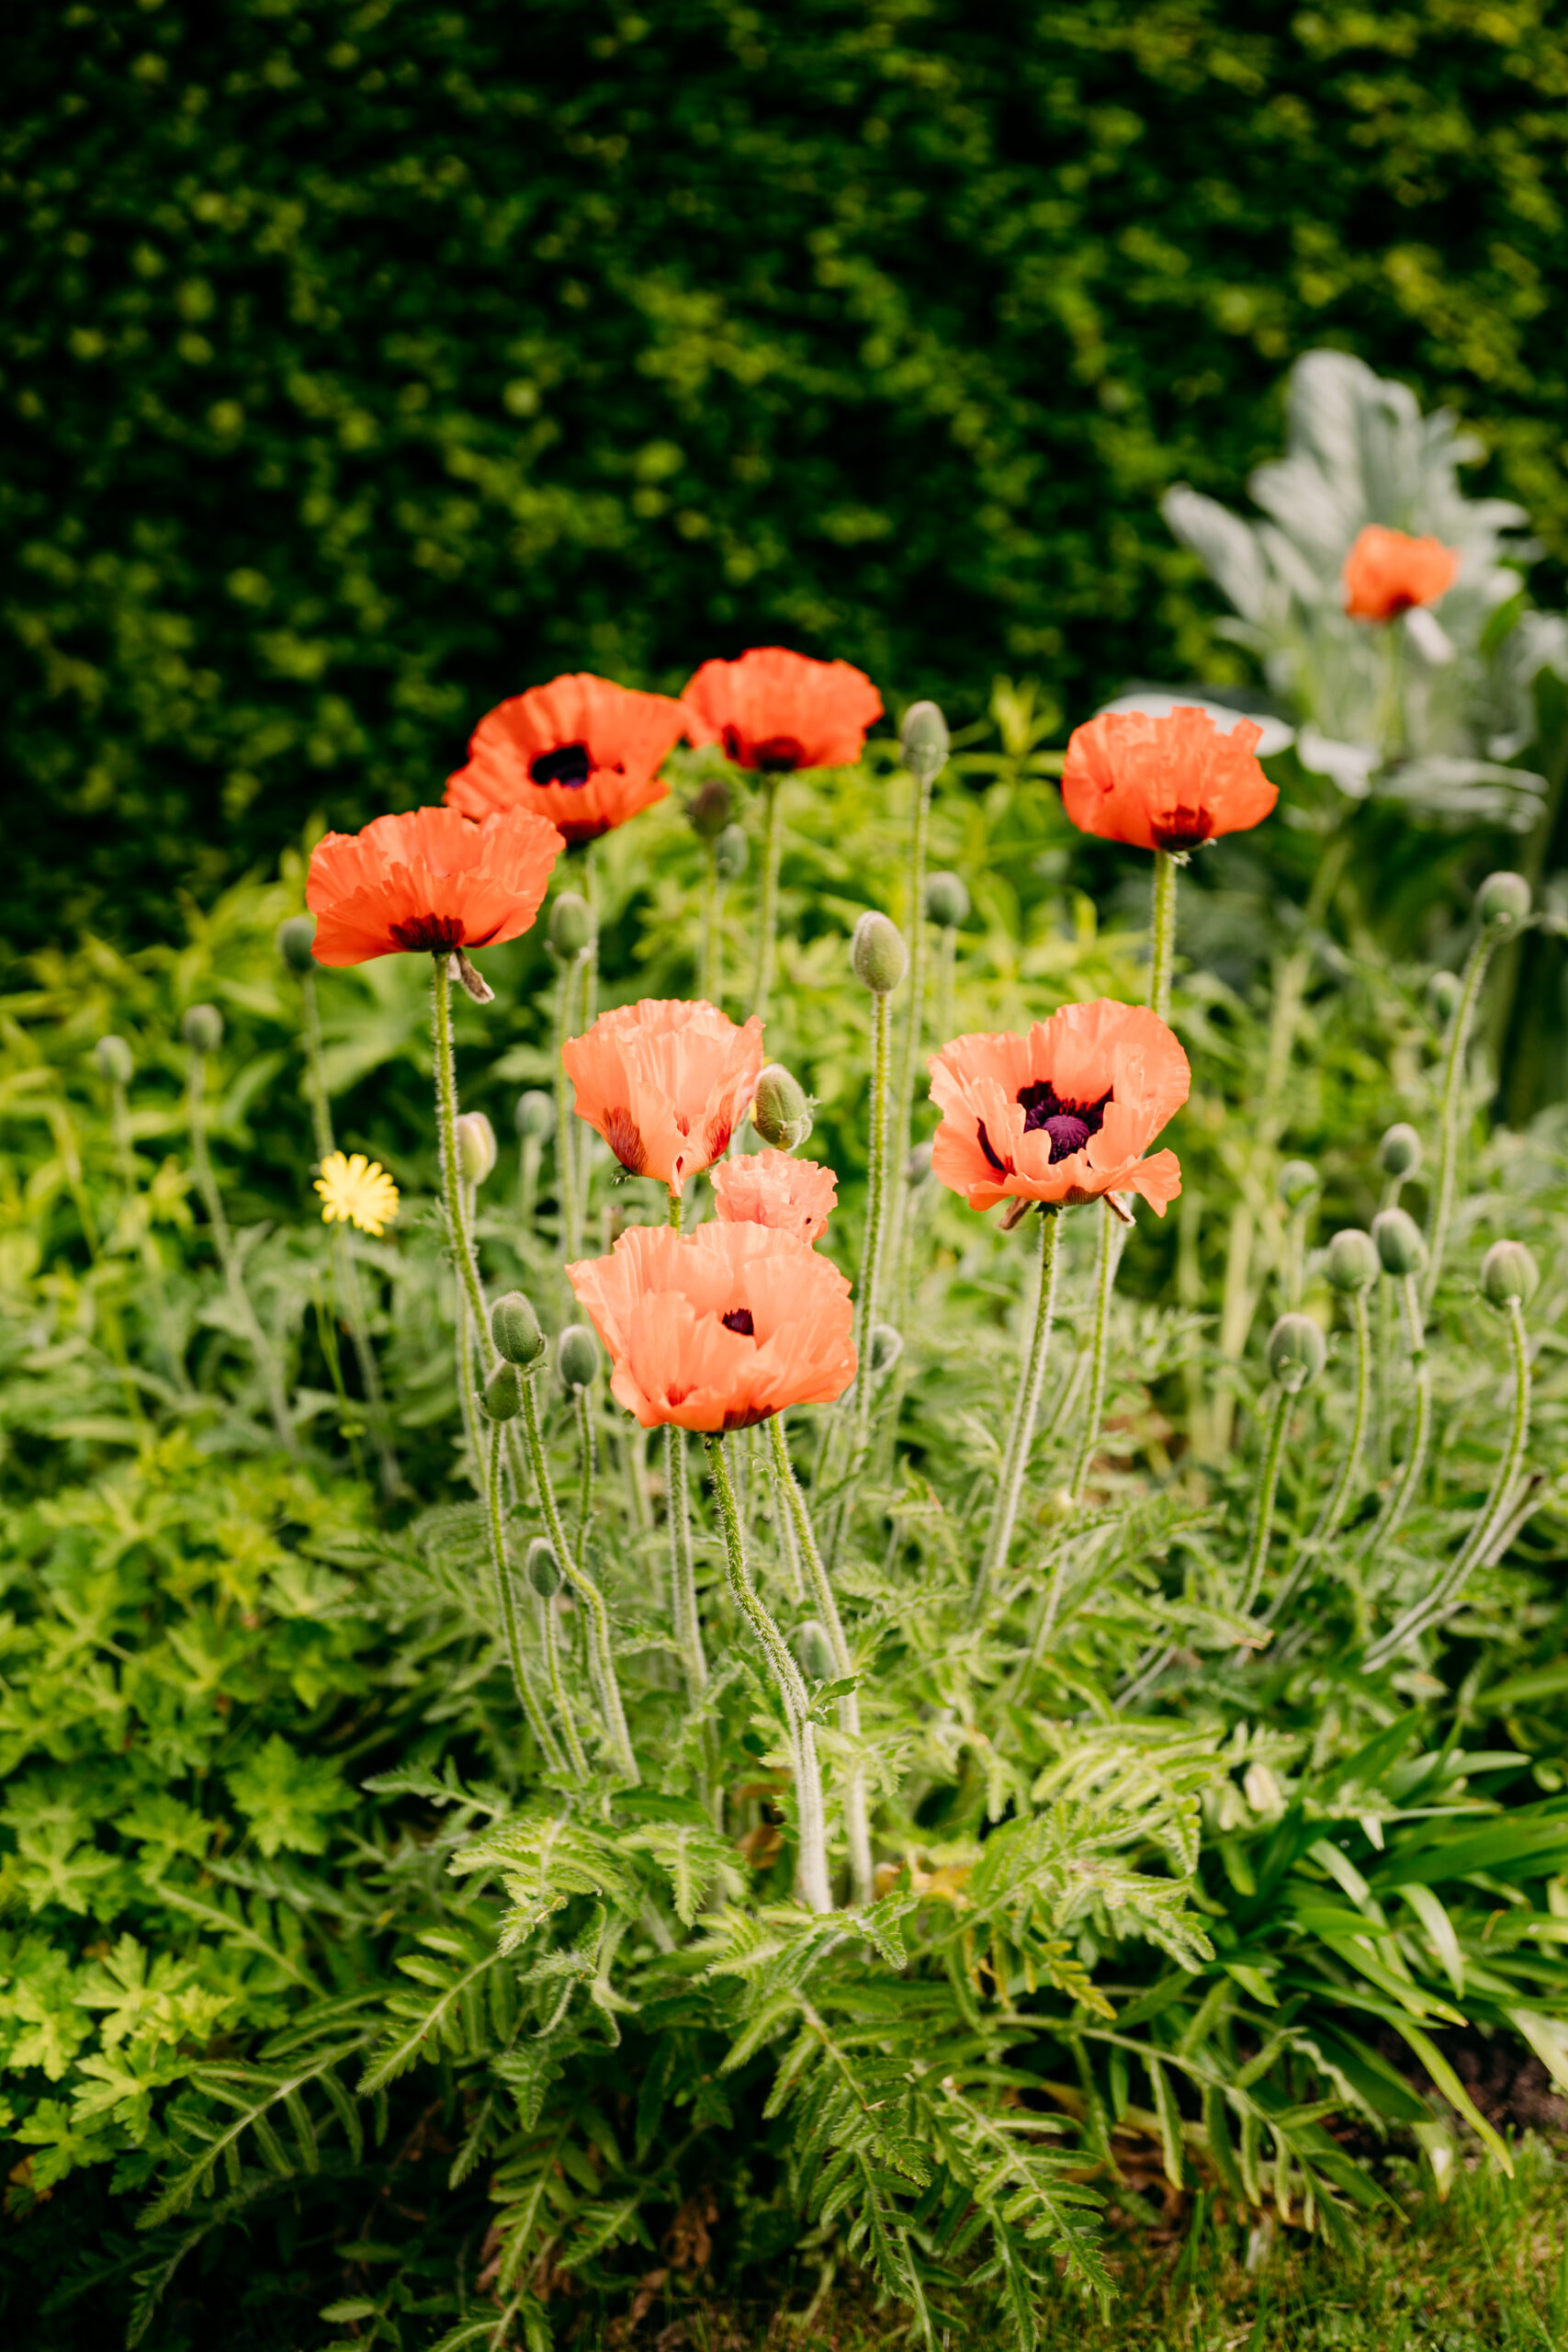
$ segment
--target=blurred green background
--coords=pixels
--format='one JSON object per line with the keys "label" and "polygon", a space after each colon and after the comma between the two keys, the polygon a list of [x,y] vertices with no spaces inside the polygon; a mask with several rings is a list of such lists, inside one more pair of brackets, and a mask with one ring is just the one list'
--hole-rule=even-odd
{"label": "blurred green background", "polygon": [[1544,548],[1536,593],[1557,603],[1568,536],[1562,338],[1568,22],[1536,0],[1286,10],[1264,1],[793,0],[788,9],[712,0],[111,0],[18,13],[0,38],[4,111],[0,707],[6,747],[7,935],[24,949],[88,922],[130,944],[182,928],[177,899],[274,862],[314,811],[341,827],[433,797],[489,704],[566,666],[677,688],[700,658],[775,639],[864,664],[890,700],[935,692],[961,722],[982,714],[997,671],[1038,676],[1055,738],[1130,675],[1245,677],[1246,659],[1211,633],[1220,602],[1159,520],[1157,493],[1178,477],[1236,503],[1249,467],[1279,447],[1282,375],[1302,349],[1337,343],[1472,417],[1492,453],[1475,483],[1524,502]]}

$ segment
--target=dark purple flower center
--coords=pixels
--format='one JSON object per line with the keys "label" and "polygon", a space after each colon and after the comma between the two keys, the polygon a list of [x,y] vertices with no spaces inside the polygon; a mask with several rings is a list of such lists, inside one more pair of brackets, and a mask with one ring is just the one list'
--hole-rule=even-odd
{"label": "dark purple flower center", "polygon": [[1208,840],[1213,832],[1213,820],[1212,814],[1201,807],[1191,808],[1179,806],[1151,820],[1151,828],[1156,846],[1166,852],[1178,852],[1197,847]]}
{"label": "dark purple flower center", "polygon": [[[465,924],[462,917],[423,914],[401,922],[389,924],[389,933],[401,949],[410,952],[445,953],[465,945]],[[485,943],[475,941],[466,944],[481,944]]]}
{"label": "dark purple flower center", "polygon": [[748,763],[746,741],[739,729],[730,724],[723,729],[723,742],[727,756],[738,765],[750,765],[757,772],[764,774],[784,774],[795,771],[804,764],[805,748],[798,740],[790,736],[773,737],[752,745]]}
{"label": "dark purple flower center", "polygon": [[742,1336],[754,1336],[754,1325],[751,1311],[745,1307],[739,1307],[723,1314],[721,1320],[725,1328]]}
{"label": "dark purple flower center", "polygon": [[529,772],[532,780],[539,786],[558,785],[570,788],[581,788],[592,774],[593,763],[588,746],[580,741],[563,745],[540,754],[531,763]]}
{"label": "dark purple flower center", "polygon": [[[1112,1098],[1111,1089],[1093,1103],[1077,1103],[1060,1098],[1049,1081],[1042,1080],[1023,1086],[1016,1099],[1024,1111],[1025,1134],[1044,1130],[1050,1139],[1050,1162],[1054,1164],[1079,1150],[1102,1125],[1105,1110]],[[981,1148],[992,1165],[1001,1168],[982,1128],[980,1134]]]}

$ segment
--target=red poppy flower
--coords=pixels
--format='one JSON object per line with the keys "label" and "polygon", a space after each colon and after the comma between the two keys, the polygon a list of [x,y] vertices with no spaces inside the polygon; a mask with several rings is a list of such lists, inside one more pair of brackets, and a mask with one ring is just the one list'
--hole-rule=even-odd
{"label": "red poppy flower", "polygon": [[312,851],[306,890],[307,904],[318,920],[312,953],[324,966],[350,966],[396,952],[439,952],[483,947],[515,938],[534,923],[562,842],[555,829],[525,808],[513,809],[475,825],[451,808],[423,808],[377,819],[356,835],[328,833]]}
{"label": "red poppy flower", "polygon": [[1188,850],[1215,836],[1255,826],[1272,811],[1279,795],[1253,754],[1263,729],[1243,720],[1226,734],[1201,709],[1180,706],[1159,717],[1138,712],[1103,713],[1072,732],[1062,777],[1063,804],[1071,821],[1082,831],[1145,849]]}
{"label": "red poppy flower", "polygon": [[1160,1215],[1179,1191],[1179,1162],[1168,1148],[1146,1159],[1140,1155],[1188,1097],[1190,1069],[1171,1030],[1150,1010],[1104,1000],[1067,1006],[1021,1036],[1012,1033],[963,1035],[931,1058],[931,1097],[943,1113],[932,1152],[932,1172],[979,1211],[1005,1198],[1076,1204],[1117,1190],[1140,1193]]}
{"label": "red poppy flower", "polygon": [[677,1195],[688,1177],[708,1166],[725,1151],[750,1102],[762,1065],[762,1023],[754,1015],[740,1028],[706,1001],[644,1001],[606,1012],[583,1035],[565,1042],[561,1057],[575,1091],[577,1113],[597,1130],[628,1171],[659,1178]]}
{"label": "red poppy flower", "polygon": [[837,1179],[834,1170],[773,1148],[725,1160],[714,1168],[711,1179],[718,1220],[731,1224],[750,1223],[789,1232],[814,1243],[819,1237],[837,1201]]}
{"label": "red poppy flower", "polygon": [[669,787],[655,773],[686,728],[686,714],[680,701],[632,689],[590,674],[567,674],[501,703],[482,719],[471,739],[468,763],[446,781],[446,802],[475,818],[506,808],[523,806],[553,822],[570,843],[592,839],[668,796]]}
{"label": "red poppy flower", "polygon": [[1387,622],[1410,609],[1437,602],[1452,585],[1460,568],[1461,555],[1434,536],[1416,537],[1396,529],[1372,525],[1362,528],[1348,555],[1342,572],[1344,608],[1350,617],[1370,622]]}
{"label": "red poppy flower", "polygon": [[694,744],[719,743],[734,765],[766,774],[855,763],[862,756],[865,731],[884,710],[879,692],[863,672],[841,661],[824,662],[777,647],[750,650],[736,661],[710,660],[700,667],[683,691],[689,738]]}
{"label": "red poppy flower", "polygon": [[568,1277],[613,1358],[612,1393],[647,1428],[666,1422],[709,1433],[749,1426],[795,1404],[832,1401],[849,1386],[856,1369],[850,1284],[830,1262],[794,1236],[760,1225],[710,1223],[684,1238],[667,1227],[637,1227],[622,1233],[609,1257],[570,1264]]}

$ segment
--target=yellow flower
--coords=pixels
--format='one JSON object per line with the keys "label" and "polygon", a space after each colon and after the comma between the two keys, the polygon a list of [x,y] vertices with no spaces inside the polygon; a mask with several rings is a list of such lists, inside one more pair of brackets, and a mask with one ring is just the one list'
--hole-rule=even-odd
{"label": "yellow flower", "polygon": [[323,1200],[322,1221],[348,1220],[362,1231],[378,1238],[399,1213],[399,1193],[396,1184],[378,1162],[370,1162],[363,1153],[347,1156],[336,1150],[324,1159],[314,1188]]}

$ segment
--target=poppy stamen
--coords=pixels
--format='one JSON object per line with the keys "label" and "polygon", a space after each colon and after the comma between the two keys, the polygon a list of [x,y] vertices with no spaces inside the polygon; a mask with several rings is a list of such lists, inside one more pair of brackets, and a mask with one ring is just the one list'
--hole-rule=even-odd
{"label": "poppy stamen", "polygon": [[587,784],[593,771],[593,762],[586,742],[574,741],[541,753],[531,762],[528,772],[532,782],[539,786],[558,785],[575,789],[581,788]]}
{"label": "poppy stamen", "polygon": [[1051,1161],[1052,1165],[1080,1149],[1103,1124],[1104,1111],[1112,1099],[1111,1090],[1093,1104],[1079,1104],[1061,1099],[1048,1080],[1038,1080],[1021,1089],[1016,1098],[1025,1113],[1025,1134],[1043,1130],[1051,1138]]}

